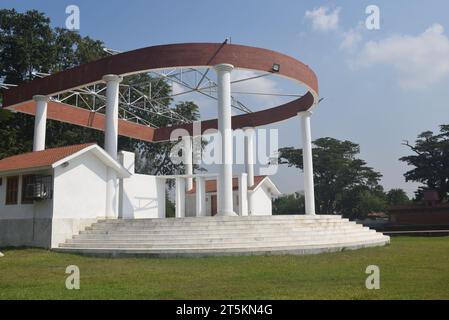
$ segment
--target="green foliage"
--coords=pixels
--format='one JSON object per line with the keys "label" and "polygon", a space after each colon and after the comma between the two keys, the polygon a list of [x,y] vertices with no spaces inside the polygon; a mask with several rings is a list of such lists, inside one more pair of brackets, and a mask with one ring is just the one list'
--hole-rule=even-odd
{"label": "green foliage", "polygon": [[24,13],[19,13],[13,9],[2,9],[0,12],[0,78],[4,79],[6,83],[10,83],[17,84],[24,81],[33,79],[33,71],[49,72],[53,63],[54,53],[53,43],[54,39],[54,35],[49,24],[50,20],[42,13],[35,10],[31,10]]}
{"label": "green foliage", "polygon": [[410,201],[406,193],[403,189],[392,189],[386,194],[388,205],[390,206],[403,205],[409,203]]}
{"label": "green foliage", "polygon": [[[379,184],[381,174],[373,170],[373,168],[367,166],[365,161],[356,157],[360,151],[359,145],[349,141],[342,141],[329,137],[318,139],[314,141],[313,156],[316,208],[318,213],[329,214],[341,214],[352,217],[366,214],[366,203],[376,203],[372,210],[375,211],[380,207],[381,200],[374,202],[373,198],[367,199],[369,193],[379,196],[383,192]],[[280,149],[280,163],[303,169],[302,153],[302,149],[286,148]],[[357,203],[363,200],[365,203]]]}
{"label": "green foliage", "polygon": [[[102,42],[62,28],[51,28],[49,19],[42,13],[33,10],[22,13],[13,10],[0,10],[0,79],[7,83],[19,84],[34,79],[33,72],[54,73],[102,58],[107,55],[104,51]],[[169,157],[169,153],[174,143],[170,142],[153,144],[125,137],[119,137],[119,149],[136,152],[136,169],[138,173],[155,174],[171,174],[183,172],[184,167],[172,163]],[[32,150],[32,143],[34,124],[34,117],[18,113],[13,114],[5,110],[0,110],[0,158]],[[95,142],[102,146],[104,142],[103,132],[96,130],[59,122],[48,120],[46,142],[47,147],[54,147],[82,143]],[[139,89],[139,83],[152,82],[152,97],[165,107],[169,107],[172,102],[170,97],[171,87],[164,81],[152,78],[146,74],[139,74],[124,78],[123,84],[130,84]],[[164,127],[170,124],[177,124],[170,116],[151,113],[143,109],[133,108],[132,112],[156,127]],[[181,115],[188,121],[199,120],[199,108],[192,102],[182,102],[174,106],[174,111]],[[64,101],[69,104],[74,103],[75,96]],[[83,102],[79,101],[78,106],[83,107]],[[87,102],[93,105],[93,98]]]}
{"label": "green foliage", "polygon": [[[414,154],[402,157],[398,159],[415,168],[408,171],[404,174],[406,181],[413,181],[425,184],[428,189],[432,189],[438,192],[440,199],[448,200],[449,194],[449,125],[440,125],[440,133],[435,134],[431,131],[422,132],[418,137],[414,145],[409,144],[406,140],[405,144]],[[419,197],[420,191],[417,192]]]}
{"label": "green foliage", "polygon": [[175,205],[169,198],[168,194],[166,194],[165,199],[165,213],[167,218],[174,218],[175,216]]}
{"label": "green foliage", "polygon": [[286,214],[305,214],[305,207],[304,194],[294,193],[294,194],[284,195],[273,200],[273,214],[277,215]]}
{"label": "green foliage", "polygon": [[[18,84],[32,80],[35,72],[51,73],[55,72],[104,57],[103,44],[99,41],[95,41],[87,37],[82,37],[77,33],[62,29],[53,30],[50,26],[50,20],[42,13],[33,10],[22,13],[12,10],[2,9],[0,13],[0,78],[6,83]],[[32,150],[32,141],[34,126],[34,117],[19,113],[13,114],[3,109],[0,115],[0,158]],[[68,124],[49,120],[47,127],[47,138],[46,145],[50,147],[89,142],[97,142],[101,145],[103,141],[103,136],[101,132]]]}
{"label": "green foliage", "polygon": [[366,188],[366,187],[361,186],[356,188],[355,188],[349,192],[344,192],[342,199],[339,204],[339,211],[343,213],[344,216],[353,219],[364,219],[368,213],[377,212],[384,212],[387,207],[387,202],[385,194],[381,186],[373,189]]}

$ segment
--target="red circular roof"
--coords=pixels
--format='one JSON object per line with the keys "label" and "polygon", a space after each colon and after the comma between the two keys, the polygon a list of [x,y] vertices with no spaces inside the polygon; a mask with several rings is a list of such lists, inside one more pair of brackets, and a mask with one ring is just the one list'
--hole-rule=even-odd
{"label": "red circular roof", "polygon": [[[292,79],[306,86],[309,92],[300,98],[276,107],[256,112],[234,116],[232,118],[232,125],[234,129],[250,126],[255,127],[284,120],[294,116],[299,112],[307,110],[318,102],[318,82],[315,73],[305,64],[289,56],[270,50],[234,44],[200,43],[190,43],[188,44],[174,44],[148,47],[111,56],[20,85],[3,91],[3,106],[23,113],[34,114],[35,105],[32,99],[33,95],[52,95],[76,88],[96,83],[102,81],[102,77],[107,74],[127,75],[144,72],[151,70],[178,67],[191,67],[212,66],[223,63],[228,63],[237,68],[266,72],[272,72],[273,64],[280,64],[280,69],[275,74]],[[51,119],[102,130],[104,129],[104,115],[100,113],[93,114],[88,110],[53,101],[48,104],[48,118]],[[178,128],[183,128],[192,133],[192,124],[188,124],[163,128],[153,128],[120,119],[119,124],[119,134],[146,141],[160,141],[169,140],[171,131]],[[217,128],[217,119],[201,121],[201,131]]]}

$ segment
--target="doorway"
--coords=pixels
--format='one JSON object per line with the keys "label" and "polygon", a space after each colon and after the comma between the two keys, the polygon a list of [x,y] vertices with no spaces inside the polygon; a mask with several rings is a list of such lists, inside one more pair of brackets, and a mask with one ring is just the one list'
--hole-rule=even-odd
{"label": "doorway", "polygon": [[217,195],[211,195],[211,216],[215,216],[217,213]]}

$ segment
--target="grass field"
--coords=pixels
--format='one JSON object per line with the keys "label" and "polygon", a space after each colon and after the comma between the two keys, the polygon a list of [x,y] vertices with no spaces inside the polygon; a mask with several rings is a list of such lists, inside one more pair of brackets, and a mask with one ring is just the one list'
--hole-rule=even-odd
{"label": "grass field", "polygon": [[[449,299],[449,237],[428,238],[410,237],[392,238],[391,246],[308,256],[270,256],[167,259],[104,259],[57,253],[36,249],[3,249],[4,257],[0,259],[0,299]],[[67,265],[78,265],[81,275],[81,290],[67,290],[65,286],[65,270]],[[377,265],[380,269],[380,290],[367,290],[365,286],[365,270],[368,265]]]}

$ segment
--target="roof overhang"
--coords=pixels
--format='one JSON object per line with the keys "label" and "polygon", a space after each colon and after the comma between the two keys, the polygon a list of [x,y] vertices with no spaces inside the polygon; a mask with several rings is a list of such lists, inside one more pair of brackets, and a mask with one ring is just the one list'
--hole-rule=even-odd
{"label": "roof overhang", "polygon": [[92,153],[102,161],[105,165],[114,170],[117,174],[118,178],[127,178],[131,176],[131,173],[122,166],[119,162],[114,159],[107,153],[101,148],[97,145],[91,145],[79,151],[52,164],[51,168],[55,168],[63,164],[88,152]]}
{"label": "roof overhang", "polygon": [[249,190],[250,193],[254,192],[258,189],[265,184],[270,191],[270,193],[274,196],[279,196],[283,194],[280,191],[270,178],[267,176],[258,183],[253,189]]}
{"label": "roof overhang", "polygon": [[51,167],[53,166],[39,166],[41,167],[37,167],[20,169],[6,170],[0,171],[0,176],[9,176],[16,175],[27,174],[45,171],[54,169]]}

